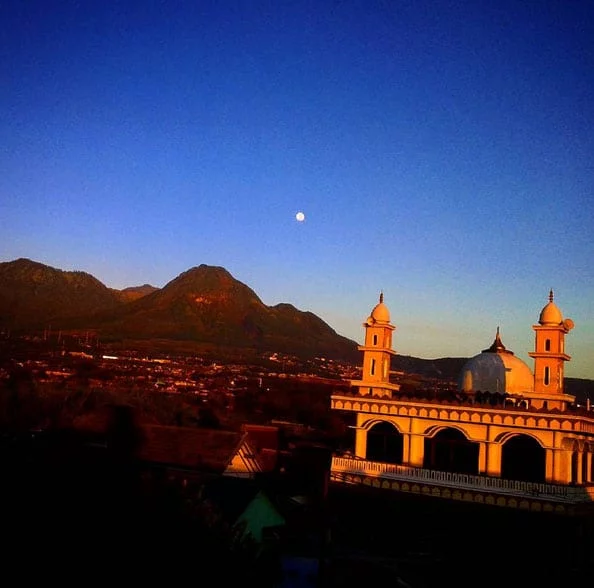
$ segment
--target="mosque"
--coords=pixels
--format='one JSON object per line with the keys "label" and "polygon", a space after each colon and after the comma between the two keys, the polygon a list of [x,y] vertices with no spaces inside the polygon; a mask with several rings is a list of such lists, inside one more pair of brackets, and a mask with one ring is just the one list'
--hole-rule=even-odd
{"label": "mosque", "polygon": [[594,412],[575,406],[575,398],[564,391],[564,365],[571,357],[565,353],[565,338],[574,327],[573,321],[563,316],[551,293],[534,326],[535,344],[530,356],[534,361],[534,371],[503,344],[498,329],[493,343],[466,362],[459,374],[457,398],[423,397],[401,393],[399,385],[390,380],[390,361],[393,354],[392,340],[395,329],[382,295],[363,325],[365,332],[364,344],[358,348],[363,354],[361,379],[351,381],[350,391],[331,395],[331,409],[349,413],[356,418],[354,451],[332,457],[331,481],[349,484],[362,484],[391,491],[410,492],[443,498],[532,510],[572,514],[594,504]]}

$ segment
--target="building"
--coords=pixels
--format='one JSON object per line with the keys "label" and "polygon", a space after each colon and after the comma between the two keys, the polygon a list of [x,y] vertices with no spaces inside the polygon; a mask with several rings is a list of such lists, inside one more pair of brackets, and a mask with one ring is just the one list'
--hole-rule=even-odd
{"label": "building", "polygon": [[575,407],[574,398],[563,391],[564,365],[571,357],[565,353],[565,338],[574,326],[573,321],[563,317],[551,292],[535,326],[535,348],[529,355],[534,359],[534,372],[503,345],[498,328],[493,344],[466,362],[459,377],[457,398],[406,396],[400,392],[399,385],[390,381],[390,364],[394,327],[382,295],[363,326],[365,330],[364,344],[358,348],[363,354],[361,379],[352,381],[350,391],[332,394],[331,409],[353,413],[356,417],[354,454],[336,455],[332,458],[331,481],[352,484],[363,484],[397,491],[540,511],[570,513],[582,510],[594,497],[594,412]]}

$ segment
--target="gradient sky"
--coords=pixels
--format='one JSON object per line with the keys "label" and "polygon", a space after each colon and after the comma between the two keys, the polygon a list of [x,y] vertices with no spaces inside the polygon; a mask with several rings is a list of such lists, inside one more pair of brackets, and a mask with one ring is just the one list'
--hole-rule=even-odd
{"label": "gradient sky", "polygon": [[[203,263],[225,267],[270,305],[285,301],[317,314],[342,334],[361,342],[363,322],[382,290],[397,328],[394,345],[399,353],[421,357],[472,356],[491,344],[498,325],[505,345],[532,366],[533,330],[552,286],[560,309],[577,323],[565,345],[573,358],[565,370],[568,376],[594,378],[594,3],[587,1],[372,1],[135,1],[4,0],[0,12],[0,261],[26,257],[58,268],[85,270],[115,289],[145,283],[162,286],[187,269]],[[299,209],[307,215],[303,224],[294,219]]]}

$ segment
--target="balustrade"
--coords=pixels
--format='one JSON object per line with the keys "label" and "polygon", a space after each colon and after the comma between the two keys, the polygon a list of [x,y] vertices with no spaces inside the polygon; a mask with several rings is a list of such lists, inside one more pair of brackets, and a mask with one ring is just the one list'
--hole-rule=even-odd
{"label": "balustrade", "polygon": [[487,490],[516,495],[546,497],[564,500],[578,501],[593,500],[594,488],[583,488],[514,480],[491,477],[440,471],[364,460],[339,457],[333,457],[332,462],[332,471],[357,475],[364,475],[389,479],[417,480],[424,482],[460,488],[480,490]]}

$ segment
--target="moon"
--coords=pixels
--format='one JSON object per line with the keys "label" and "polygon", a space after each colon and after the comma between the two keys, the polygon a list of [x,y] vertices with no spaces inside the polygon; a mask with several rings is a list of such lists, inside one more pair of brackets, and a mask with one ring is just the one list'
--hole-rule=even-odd
{"label": "moon", "polygon": [[305,215],[303,212],[299,211],[295,216],[296,220],[299,222],[303,222],[305,219]]}

